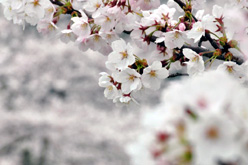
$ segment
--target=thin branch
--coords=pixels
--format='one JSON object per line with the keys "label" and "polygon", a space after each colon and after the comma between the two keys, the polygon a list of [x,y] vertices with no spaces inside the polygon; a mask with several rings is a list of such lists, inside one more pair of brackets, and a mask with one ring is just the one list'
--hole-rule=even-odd
{"label": "thin branch", "polygon": [[61,2],[57,0],[50,0],[51,3],[59,6],[63,6],[64,4]]}
{"label": "thin branch", "polygon": [[[79,11],[72,8],[73,7],[69,8],[66,7],[67,11],[66,10],[66,14],[70,14],[71,15],[73,13],[77,13],[78,17],[82,17],[82,15]],[[64,4],[58,0],[50,0],[51,3],[59,6],[64,6]]]}
{"label": "thin branch", "polygon": [[205,36],[206,38],[215,49],[219,49],[219,45],[215,42],[217,41],[214,41],[211,37],[209,33],[205,32]]}
{"label": "thin branch", "polygon": [[184,4],[181,0],[174,0],[183,10],[185,6],[186,8],[186,4]]}
{"label": "thin branch", "polygon": [[181,76],[190,76],[188,74],[184,73],[174,73],[176,74],[172,74],[167,77],[168,78],[173,78]]}

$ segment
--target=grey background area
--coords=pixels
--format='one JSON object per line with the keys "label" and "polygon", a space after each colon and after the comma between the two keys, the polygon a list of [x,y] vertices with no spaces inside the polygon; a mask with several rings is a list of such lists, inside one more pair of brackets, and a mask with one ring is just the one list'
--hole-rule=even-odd
{"label": "grey background area", "polygon": [[125,146],[139,135],[139,124],[140,112],[145,109],[150,109],[159,103],[159,99],[160,91],[152,92],[148,92],[144,98],[139,101],[142,106],[136,109],[117,108],[111,101],[104,98],[103,89],[98,86],[99,72],[106,71],[105,64],[107,57],[92,51],[82,52],[73,44],[65,44],[60,42],[58,38],[45,37],[37,33],[35,27],[26,26],[24,32],[21,26],[15,25],[8,21],[3,17],[1,8],[0,15],[0,135],[0,165],[129,165],[129,158],[125,151]]}

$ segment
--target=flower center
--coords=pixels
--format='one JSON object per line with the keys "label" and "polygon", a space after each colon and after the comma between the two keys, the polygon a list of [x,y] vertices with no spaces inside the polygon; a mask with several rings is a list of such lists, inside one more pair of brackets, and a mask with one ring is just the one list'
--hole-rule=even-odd
{"label": "flower center", "polygon": [[110,91],[114,90],[113,89],[113,87],[111,85],[106,88]]}
{"label": "flower center", "polygon": [[153,70],[149,73],[151,77],[156,77],[156,71]]}
{"label": "flower center", "polygon": [[233,67],[231,66],[227,66],[227,71],[230,73],[234,72],[233,71]]}
{"label": "flower center", "polygon": [[100,37],[101,36],[95,35],[94,38],[95,41],[98,42]]}
{"label": "flower center", "polygon": [[150,0],[144,0],[145,3],[148,4],[152,1]]}
{"label": "flower center", "polygon": [[107,16],[106,18],[106,22],[111,22],[111,19]]}
{"label": "flower center", "polygon": [[35,5],[33,6],[38,6],[39,4],[39,0],[34,0],[33,4]]}
{"label": "flower center", "polygon": [[97,3],[96,2],[95,6],[97,9],[100,8],[101,4]]}
{"label": "flower center", "polygon": [[205,30],[203,28],[199,27],[197,28],[197,32],[203,32]]}
{"label": "flower center", "polygon": [[87,23],[83,23],[82,25],[81,23],[81,27],[84,31],[86,29],[87,25]]}
{"label": "flower center", "polygon": [[192,60],[192,62],[198,62],[199,61],[199,57],[197,56],[195,56]]}
{"label": "flower center", "polygon": [[131,75],[130,74],[129,79],[130,81],[134,81],[134,80],[136,77],[137,76]]}
{"label": "flower center", "polygon": [[219,137],[219,133],[218,129],[214,126],[213,126],[209,128],[208,128],[206,132],[206,136],[208,139],[212,139],[213,140],[218,138]]}
{"label": "flower center", "polygon": [[177,30],[174,35],[175,38],[178,39],[180,34]]}
{"label": "flower center", "polygon": [[123,52],[120,52],[121,56],[122,54],[122,59],[124,59],[128,57],[127,51]]}

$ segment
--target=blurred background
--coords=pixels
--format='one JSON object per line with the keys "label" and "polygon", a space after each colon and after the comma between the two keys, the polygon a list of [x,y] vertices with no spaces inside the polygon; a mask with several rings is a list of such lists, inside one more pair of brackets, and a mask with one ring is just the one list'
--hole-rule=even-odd
{"label": "blurred background", "polygon": [[160,91],[153,92],[149,92],[143,99],[139,101],[142,106],[136,109],[117,108],[111,101],[104,98],[103,89],[98,86],[99,72],[106,71],[105,64],[107,57],[95,52],[90,51],[83,53],[77,47],[72,44],[64,44],[57,38],[49,38],[37,33],[36,28],[27,26],[23,31],[21,26],[15,25],[4,18],[1,8],[0,17],[0,117],[0,165],[129,165],[129,159],[124,149],[127,143],[136,138],[139,133],[139,125],[140,111],[154,106],[159,103],[159,99]]}

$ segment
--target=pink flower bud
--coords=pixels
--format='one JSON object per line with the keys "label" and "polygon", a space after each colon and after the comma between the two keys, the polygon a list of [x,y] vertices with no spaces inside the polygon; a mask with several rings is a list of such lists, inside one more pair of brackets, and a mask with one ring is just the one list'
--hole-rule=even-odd
{"label": "pink flower bud", "polygon": [[181,31],[185,31],[186,27],[184,23],[180,23],[179,26],[179,30]]}

